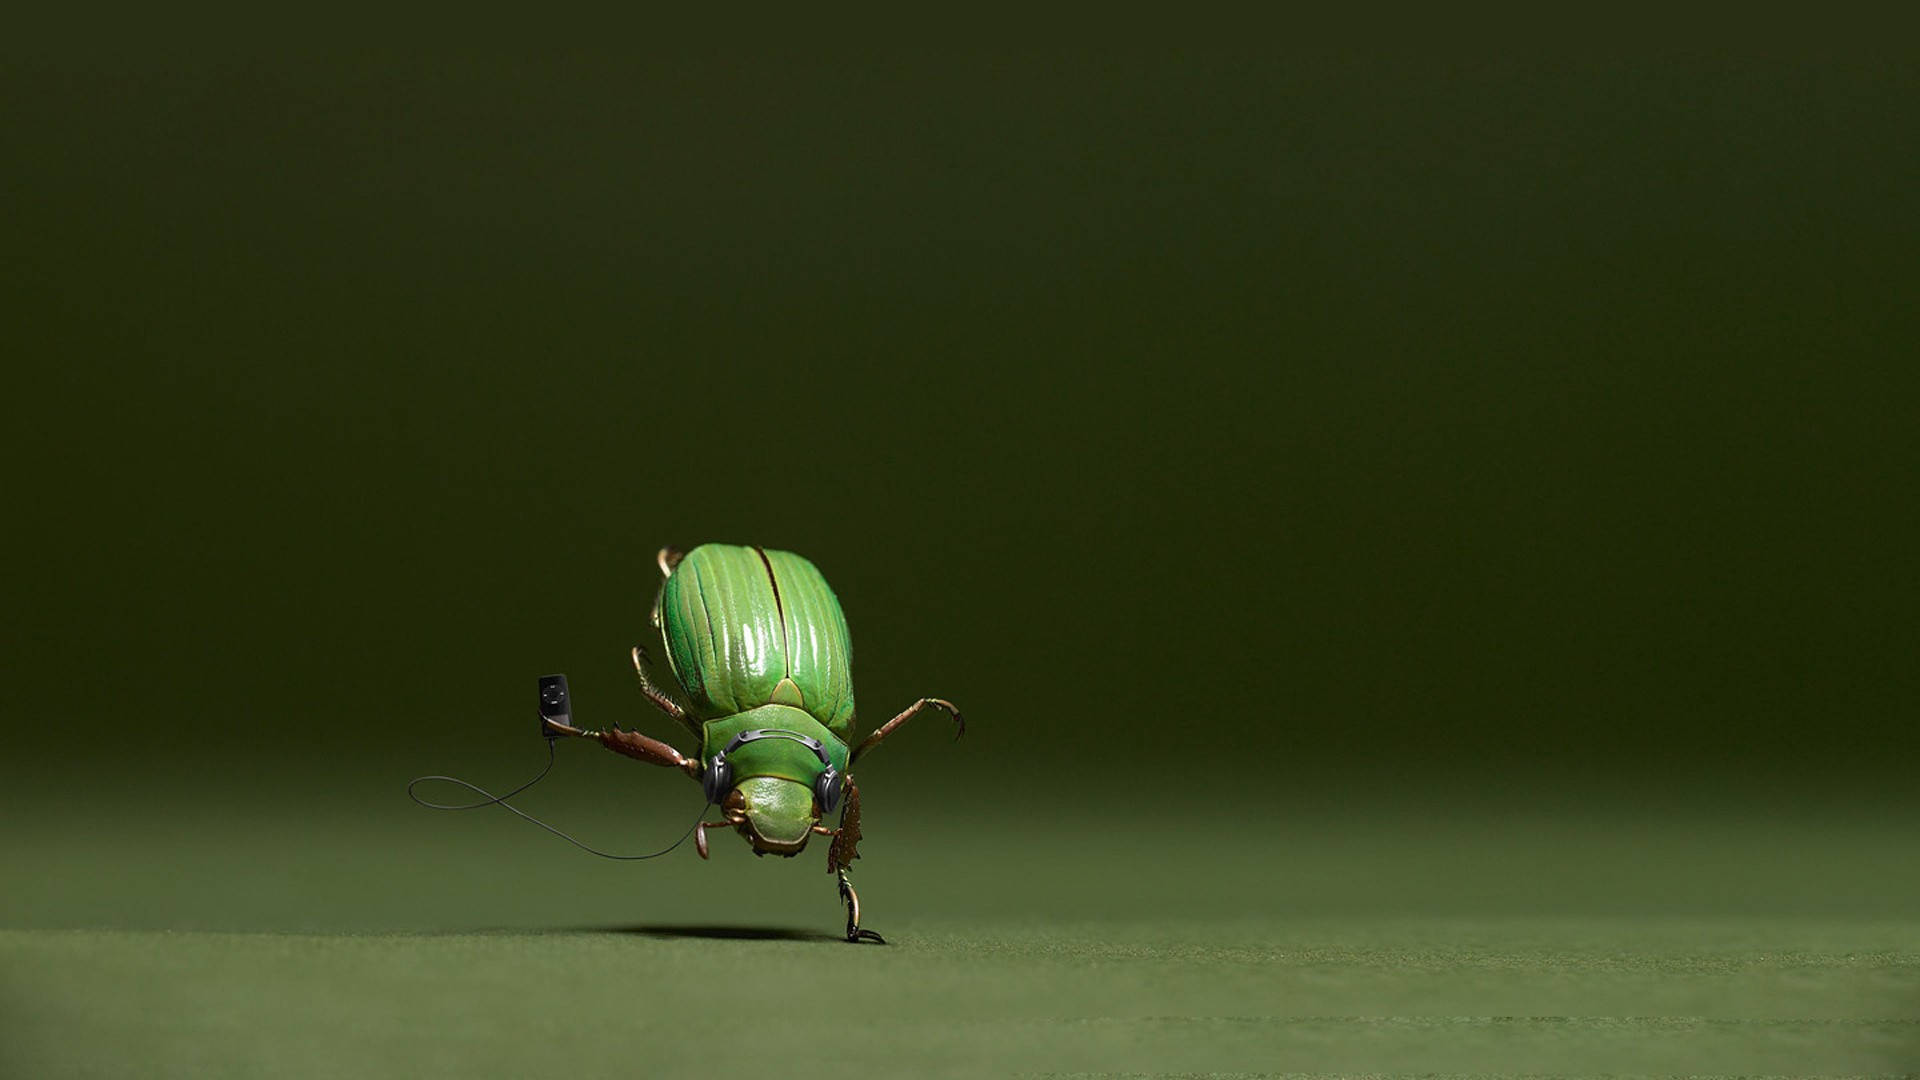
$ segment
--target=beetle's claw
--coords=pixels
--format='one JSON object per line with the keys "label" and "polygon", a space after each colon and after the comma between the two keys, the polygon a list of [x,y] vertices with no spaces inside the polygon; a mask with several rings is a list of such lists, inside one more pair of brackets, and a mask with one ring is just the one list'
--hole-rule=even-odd
{"label": "beetle's claw", "polygon": [[847,908],[846,940],[850,943],[857,943],[869,941],[885,945],[885,939],[877,933],[859,926],[860,905],[858,897],[843,869],[838,876],[838,880],[840,895]]}
{"label": "beetle's claw", "polygon": [[950,715],[955,724],[955,740],[957,741],[965,734],[966,722],[960,710],[950,702],[943,699],[933,698],[926,700],[930,703],[940,707]]}

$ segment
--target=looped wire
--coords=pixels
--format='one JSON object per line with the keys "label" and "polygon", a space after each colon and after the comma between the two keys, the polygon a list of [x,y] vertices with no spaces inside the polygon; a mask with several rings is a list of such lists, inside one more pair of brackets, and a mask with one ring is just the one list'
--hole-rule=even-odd
{"label": "looped wire", "polygon": [[[690,837],[712,803],[708,800],[680,838],[666,848],[646,854],[628,855],[607,853],[585,843],[510,804],[507,800],[525,791],[546,777],[553,768],[556,758],[555,740],[548,738],[547,743],[549,755],[546,765],[537,776],[504,795],[495,796],[476,785],[458,778],[442,775],[419,776],[408,784],[407,794],[416,804],[434,810],[455,811],[470,810],[496,805],[591,854],[612,860],[635,861],[660,857],[676,849]],[[482,796],[482,801],[456,804],[431,802],[418,796],[415,791],[418,784],[430,781],[452,783]]]}

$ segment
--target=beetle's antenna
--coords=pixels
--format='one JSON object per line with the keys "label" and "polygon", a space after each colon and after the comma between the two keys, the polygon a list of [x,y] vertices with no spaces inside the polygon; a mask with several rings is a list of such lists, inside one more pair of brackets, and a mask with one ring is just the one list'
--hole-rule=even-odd
{"label": "beetle's antenna", "polygon": [[[418,805],[435,810],[468,810],[497,805],[555,835],[591,854],[614,860],[630,861],[650,859],[670,853],[686,841],[693,833],[712,801],[705,803],[694,821],[680,838],[666,848],[646,854],[634,855],[613,854],[601,851],[522,811],[506,801],[526,790],[548,775],[555,763],[556,755],[553,739],[548,739],[549,758],[545,768],[535,777],[505,795],[495,796],[468,781],[444,775],[420,776],[410,782],[407,789],[408,797]],[[416,785],[427,781],[440,781],[458,785],[484,797],[482,801],[459,804],[434,803],[420,798],[415,792]]]}

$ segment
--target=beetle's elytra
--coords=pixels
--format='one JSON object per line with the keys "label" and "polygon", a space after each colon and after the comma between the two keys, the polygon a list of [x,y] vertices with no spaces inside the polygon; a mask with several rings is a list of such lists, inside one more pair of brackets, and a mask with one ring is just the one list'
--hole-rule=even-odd
{"label": "beetle's elytra", "polygon": [[[815,833],[832,837],[827,861],[847,908],[847,940],[881,940],[859,925],[860,904],[847,876],[860,836],[860,802],[851,767],[896,728],[929,705],[949,712],[961,733],[965,722],[950,701],[923,697],[849,749],[857,724],[847,624],[836,597],[818,570],[800,555],[757,547],[707,544],[683,554],[668,547],[657,556],[663,579],[652,618],[661,633],[679,697],[656,686],[647,674],[644,650],[636,646],[630,654],[644,694],[699,742],[698,758],[688,758],[667,743],[630,731],[588,731],[549,719],[546,726],[553,734],[592,737],[609,749],[650,763],[678,768],[701,782],[724,819],[696,826],[696,847],[703,858],[708,855],[707,828],[735,828],[757,854],[797,855]],[[820,820],[842,803],[840,825],[829,829]]]}

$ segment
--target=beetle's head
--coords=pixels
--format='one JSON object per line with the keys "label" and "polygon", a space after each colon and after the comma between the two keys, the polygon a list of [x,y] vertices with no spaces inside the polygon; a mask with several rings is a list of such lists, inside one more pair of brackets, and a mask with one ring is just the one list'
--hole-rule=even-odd
{"label": "beetle's head", "polygon": [[748,841],[757,855],[774,854],[792,857],[804,848],[820,815],[812,788],[796,781],[773,777],[754,777],[740,781],[725,798],[722,808],[728,819]]}

